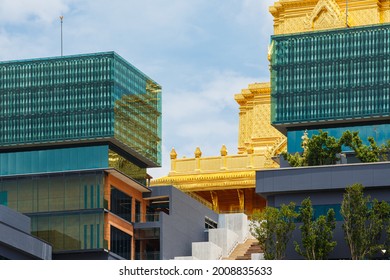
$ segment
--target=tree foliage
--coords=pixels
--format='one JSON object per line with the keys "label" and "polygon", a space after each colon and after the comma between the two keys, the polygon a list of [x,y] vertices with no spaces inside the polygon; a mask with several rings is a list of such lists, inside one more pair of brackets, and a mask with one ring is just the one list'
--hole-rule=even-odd
{"label": "tree foliage", "polygon": [[312,166],[334,164],[339,160],[338,156],[341,152],[342,143],[334,137],[329,136],[327,132],[320,130],[318,135],[312,135],[311,139],[303,137],[303,141],[302,146],[304,150],[302,155],[298,153],[292,154],[286,153],[282,153],[282,157],[289,162],[290,166],[296,167],[301,166]]}
{"label": "tree foliage", "polygon": [[353,149],[357,158],[364,162],[376,162],[380,161],[381,152],[380,147],[376,143],[373,137],[368,137],[369,146],[363,144],[363,140],[359,137],[358,132],[345,131],[341,138],[343,144]]}
{"label": "tree foliage", "polygon": [[360,259],[364,259],[369,256],[379,252],[383,246],[380,242],[384,228],[385,222],[388,218],[390,213],[390,207],[388,203],[379,201],[375,199],[371,202],[369,196],[364,196],[363,189],[365,188],[360,184],[356,184],[347,187],[343,199],[341,206],[341,214],[344,220],[343,227],[345,235],[345,238],[350,249],[352,259],[356,260]]}
{"label": "tree foliage", "polygon": [[303,141],[302,146],[304,150],[303,154],[298,153],[292,154],[285,152],[281,154],[289,163],[292,167],[306,166],[327,165],[336,164],[340,158],[339,155],[342,151],[342,147],[348,147],[354,151],[356,157],[362,162],[372,162],[387,161],[390,150],[390,140],[379,146],[376,142],[373,137],[368,137],[367,140],[370,145],[365,145],[360,137],[358,132],[345,131],[339,139],[328,135],[328,133],[320,130],[318,135],[312,135],[311,139],[302,137]]}
{"label": "tree foliage", "polygon": [[298,220],[303,223],[300,227],[302,239],[301,241],[302,247],[296,242],[294,242],[296,252],[308,260],[320,260],[327,259],[329,253],[333,250],[337,243],[333,239],[333,233],[336,224],[335,219],[335,213],[333,209],[329,209],[326,216],[322,215],[315,219],[314,218],[314,212],[310,198],[307,198],[302,201],[299,213]]}
{"label": "tree foliage", "polygon": [[262,250],[263,250],[265,259],[270,260],[284,259],[287,245],[292,235],[292,233],[295,228],[294,220],[297,216],[294,203],[290,203],[289,205],[282,205],[280,209],[272,207],[266,207],[262,212],[258,212],[253,215],[251,225],[251,232],[257,239]]}

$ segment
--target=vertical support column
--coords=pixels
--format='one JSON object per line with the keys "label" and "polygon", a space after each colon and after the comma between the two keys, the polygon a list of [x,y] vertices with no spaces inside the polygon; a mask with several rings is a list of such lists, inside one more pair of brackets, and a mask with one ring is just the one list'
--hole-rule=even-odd
{"label": "vertical support column", "polygon": [[217,192],[213,191],[210,191],[212,201],[213,211],[216,211],[214,212],[219,213],[219,202]]}
{"label": "vertical support column", "polygon": [[238,189],[237,190],[238,197],[239,203],[239,210],[241,213],[245,213],[245,197],[244,190]]}

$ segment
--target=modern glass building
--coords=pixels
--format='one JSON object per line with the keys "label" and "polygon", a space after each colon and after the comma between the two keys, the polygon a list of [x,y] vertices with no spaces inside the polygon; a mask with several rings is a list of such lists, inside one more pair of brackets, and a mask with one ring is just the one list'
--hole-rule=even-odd
{"label": "modern glass building", "polygon": [[361,138],[365,139],[369,136],[373,136],[379,144],[390,138],[390,79],[388,74],[390,70],[390,24],[380,24],[368,26],[272,36],[271,74],[272,124],[288,135],[288,151],[293,153],[301,150],[301,138],[306,128],[310,134],[317,133],[319,129],[325,129],[333,136],[338,137],[346,130],[359,131]]}
{"label": "modern glass building", "polygon": [[32,234],[46,241],[52,245],[54,259],[80,258],[93,259],[133,259],[137,256],[134,223],[145,222],[150,202],[143,198],[144,194],[152,192],[147,185],[147,168],[161,165],[161,86],[113,52],[4,62],[0,62],[0,129],[0,203],[26,215],[31,218]]}
{"label": "modern glass building", "polygon": [[161,87],[155,82],[137,69],[114,52],[92,54],[5,62],[0,62],[0,103],[2,107],[0,114],[0,126],[2,130],[0,137],[0,148],[5,151],[14,148],[29,148],[76,144],[107,143],[122,150],[138,160],[145,166],[159,166],[161,162]]}

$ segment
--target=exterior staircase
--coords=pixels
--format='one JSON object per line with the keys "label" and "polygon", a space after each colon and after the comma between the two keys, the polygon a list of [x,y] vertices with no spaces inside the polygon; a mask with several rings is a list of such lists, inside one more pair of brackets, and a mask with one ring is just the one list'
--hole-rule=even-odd
{"label": "exterior staircase", "polygon": [[238,244],[231,254],[227,258],[223,258],[223,260],[251,260],[251,254],[254,253],[261,253],[261,250],[259,245],[257,239],[252,238],[248,238],[244,243],[240,244]]}

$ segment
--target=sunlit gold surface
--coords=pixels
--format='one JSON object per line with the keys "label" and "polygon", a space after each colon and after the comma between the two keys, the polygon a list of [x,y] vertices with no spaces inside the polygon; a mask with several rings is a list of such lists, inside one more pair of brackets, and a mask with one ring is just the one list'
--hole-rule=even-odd
{"label": "sunlit gold surface", "polygon": [[152,186],[173,185],[185,192],[190,193],[200,201],[219,212],[244,212],[250,215],[254,210],[265,206],[265,200],[255,194],[255,182],[256,170],[279,167],[271,158],[278,154],[286,148],[286,138],[270,125],[270,83],[258,83],[249,85],[248,89],[243,89],[240,94],[235,94],[235,99],[239,105],[239,128],[238,153],[229,155],[226,145],[222,145],[218,156],[202,157],[201,147],[194,148],[194,158],[179,158],[175,149],[170,152],[171,164],[171,170],[167,176],[152,180]]}
{"label": "sunlit gold surface", "polygon": [[274,18],[274,34],[285,34],[332,29],[337,28],[344,28],[348,25],[350,27],[384,23],[390,21],[390,0],[384,0],[302,0],[278,0],[269,9]]}

